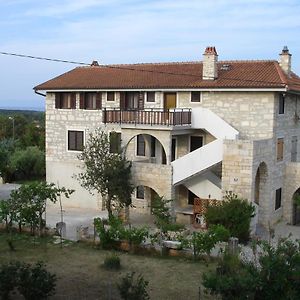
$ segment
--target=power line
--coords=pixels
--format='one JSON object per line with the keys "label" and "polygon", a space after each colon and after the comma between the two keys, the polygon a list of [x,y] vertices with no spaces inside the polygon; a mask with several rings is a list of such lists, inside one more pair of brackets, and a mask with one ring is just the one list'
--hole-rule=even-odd
{"label": "power line", "polygon": [[20,57],[25,58],[35,59],[39,60],[43,60],[57,62],[67,63],[81,65],[91,65],[86,63],[80,62],[78,62],[66,60],[56,59],[41,57],[34,56],[21,54],[12,53],[4,52],[0,52],[0,54],[5,55]]}
{"label": "power line", "polygon": [[[126,70],[130,71],[145,72],[159,74],[177,76],[185,76],[194,77],[199,79],[199,75],[195,74],[179,73],[169,72],[163,71],[151,70],[136,68],[122,66],[114,65],[106,65],[98,64],[99,67],[114,69]],[[12,53],[6,52],[0,52],[0,54],[5,55],[26,58],[41,60],[56,62],[67,63],[79,65],[89,66],[92,64],[81,62],[71,61],[69,60],[55,59],[43,57],[33,56],[29,55]],[[281,85],[286,85],[283,83],[281,83],[273,81],[255,80],[249,79],[243,79],[227,77],[222,76],[222,80],[229,80],[242,82],[272,84]],[[296,83],[292,83],[293,85],[300,86],[300,84]],[[210,79],[214,79],[213,77]]]}

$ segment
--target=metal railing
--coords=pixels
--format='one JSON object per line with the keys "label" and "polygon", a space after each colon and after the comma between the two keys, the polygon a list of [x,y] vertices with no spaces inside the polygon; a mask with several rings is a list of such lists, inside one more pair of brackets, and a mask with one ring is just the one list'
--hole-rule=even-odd
{"label": "metal railing", "polygon": [[159,125],[174,126],[191,125],[191,109],[181,108],[183,109],[171,109],[167,110],[157,109],[132,110],[116,109],[106,109],[106,107],[103,111],[103,123],[109,123],[132,124]]}

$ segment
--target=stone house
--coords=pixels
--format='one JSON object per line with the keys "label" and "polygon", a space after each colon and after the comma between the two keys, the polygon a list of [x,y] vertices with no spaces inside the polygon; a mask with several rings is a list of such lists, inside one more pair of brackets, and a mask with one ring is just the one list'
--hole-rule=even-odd
{"label": "stone house", "polygon": [[99,127],[108,132],[116,132],[128,159],[132,160],[133,182],[136,188],[133,197],[134,209],[146,214],[150,213],[152,200],[157,194],[173,200],[172,208],[178,222],[191,223],[194,198],[221,199],[226,191],[231,191],[255,204],[257,209],[256,222],[266,227],[284,218],[289,223],[299,222],[299,211],[293,202],[294,196],[299,193],[300,181],[300,153],[299,148],[300,130],[300,78],[291,71],[291,55],[285,46],[278,60],[219,61],[215,47],[206,47],[202,62],[159,63],[99,66],[95,60],[90,66],[79,67],[35,87],[35,91],[46,91],[46,158],[47,180],[77,190],[69,204],[73,206],[103,208],[100,195],[92,196],[79,185],[73,175],[80,171],[80,164],[77,155],[84,145],[89,133]]}

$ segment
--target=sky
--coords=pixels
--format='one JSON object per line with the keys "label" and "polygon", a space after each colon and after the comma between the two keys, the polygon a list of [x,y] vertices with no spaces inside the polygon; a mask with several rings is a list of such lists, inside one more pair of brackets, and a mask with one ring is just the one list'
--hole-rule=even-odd
{"label": "sky", "polygon": [[[77,0],[0,0],[0,52],[7,52],[89,63],[95,60],[102,64],[153,62],[190,61],[201,61],[205,46],[215,46],[220,60],[259,59],[277,59],[283,47],[287,45],[292,55],[292,70],[300,75],[300,0],[200,0],[196,1],[190,0]],[[36,60],[0,55],[0,108],[13,108],[44,109],[46,99],[35,94],[32,87],[76,67],[76,65]]]}

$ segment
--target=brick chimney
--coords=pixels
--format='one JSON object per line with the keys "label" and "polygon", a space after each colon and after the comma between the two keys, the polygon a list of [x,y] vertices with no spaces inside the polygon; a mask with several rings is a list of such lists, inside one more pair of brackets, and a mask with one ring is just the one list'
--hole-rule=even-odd
{"label": "brick chimney", "polygon": [[202,74],[203,80],[213,80],[217,79],[218,75],[218,71],[217,66],[218,56],[215,47],[207,47],[203,55],[203,76]]}
{"label": "brick chimney", "polygon": [[289,76],[291,72],[291,56],[292,56],[289,52],[289,50],[287,46],[284,46],[282,52],[280,53],[279,64],[283,71]]}

